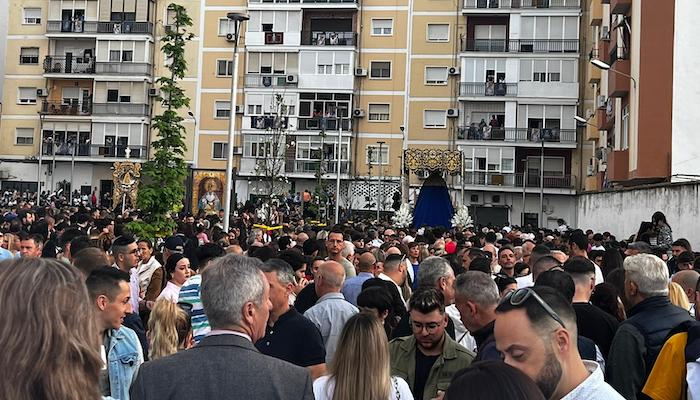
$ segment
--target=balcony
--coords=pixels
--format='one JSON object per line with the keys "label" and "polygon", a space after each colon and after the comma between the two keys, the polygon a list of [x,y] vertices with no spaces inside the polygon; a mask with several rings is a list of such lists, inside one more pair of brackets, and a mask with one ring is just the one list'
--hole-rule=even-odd
{"label": "balcony", "polygon": [[282,87],[296,87],[298,83],[294,81],[289,82],[288,77],[294,77],[294,75],[288,74],[245,74],[244,79],[244,86],[251,88]]}
{"label": "balcony", "polygon": [[602,23],[603,12],[603,8],[601,0],[586,0],[590,2],[589,11],[589,26],[600,26]]}
{"label": "balcony", "polygon": [[116,61],[114,62],[97,62],[96,67],[96,74],[113,75],[152,75],[152,69],[151,64],[145,63],[123,62]]}
{"label": "balcony", "polygon": [[608,154],[607,163],[607,168],[606,172],[608,181],[613,182],[625,181],[629,179],[629,150],[616,150]]}
{"label": "balcony", "polygon": [[598,122],[598,126],[600,130],[610,131],[614,126],[614,122],[615,120],[614,115],[608,115],[607,111],[607,107],[597,109],[596,114],[596,118]]}
{"label": "balcony", "polygon": [[599,139],[600,133],[598,122],[598,115],[599,114],[595,113],[585,126],[585,140],[590,141]]}
{"label": "balcony", "polygon": [[358,0],[250,0],[249,3],[254,4],[306,4],[315,5],[313,4],[322,5],[356,5]]}
{"label": "balcony", "polygon": [[127,116],[149,116],[149,104],[127,103],[93,103],[93,115]]}
{"label": "balcony", "polygon": [[464,0],[463,7],[466,10],[489,10],[500,9],[523,8],[579,8],[580,6],[579,0]]}
{"label": "balcony", "polygon": [[97,33],[98,21],[70,20],[55,20],[47,22],[47,33],[82,33],[93,34]]}
{"label": "balcony", "polygon": [[576,145],[576,129],[548,129],[526,128],[491,128],[487,126],[483,129],[479,129],[477,125],[459,127],[457,139],[484,142],[492,142],[497,141],[521,143],[535,143],[539,144],[542,140],[546,143],[558,143]]}
{"label": "balcony", "polygon": [[46,56],[43,67],[45,74],[69,74],[84,75],[88,74],[90,75],[95,73],[95,57],[77,57],[55,56]]}
{"label": "balcony", "polygon": [[[321,162],[321,169],[324,174],[335,174],[337,171],[338,161],[334,160],[287,160],[285,163],[285,172],[290,173],[317,173],[319,169],[319,165]],[[350,161],[340,161],[340,174],[348,174],[350,169]]]}
{"label": "balcony", "polygon": [[[463,178],[464,185],[501,187],[522,188],[524,183],[527,188],[540,188],[540,178],[539,174],[527,174],[523,183],[523,173],[504,173],[492,172],[470,171],[465,171]],[[544,176],[543,179],[544,188],[555,189],[574,189],[575,177],[571,175],[559,175],[555,176]]]}
{"label": "balcony", "polygon": [[632,0],[610,0],[610,9],[612,14],[627,14],[629,11],[632,5]]}
{"label": "balcony", "polygon": [[324,46],[355,46],[357,43],[357,34],[354,32],[334,32],[312,31],[301,31],[301,45]]}
{"label": "balcony", "polygon": [[92,112],[92,104],[89,102],[80,102],[76,99],[69,103],[60,101],[42,101],[41,114],[52,116],[52,115],[59,116],[90,116]]}
{"label": "balcony", "polygon": [[630,76],[631,66],[630,61],[627,54],[616,47],[611,50],[610,59],[611,71],[616,71],[620,73],[610,72],[607,74],[608,78],[608,93],[609,97],[624,97],[629,93],[631,80]]}
{"label": "balcony", "polygon": [[125,21],[112,21],[110,22],[98,22],[97,29],[97,33],[122,34],[153,34],[153,23],[149,22]]}
{"label": "balcony", "polygon": [[[273,116],[250,116],[250,128],[253,129],[265,130],[272,129],[287,129],[288,127],[289,117],[277,118]],[[279,121],[277,125],[275,121]]]}
{"label": "balcony", "polygon": [[[520,0],[520,7],[523,8],[580,8],[580,0]],[[514,4],[518,0],[513,0]]]}
{"label": "balcony", "polygon": [[460,82],[460,97],[479,97],[483,96],[490,97],[512,97],[517,95],[518,83],[504,83],[486,82],[482,83],[478,82]]}
{"label": "balcony", "polygon": [[579,50],[579,39],[480,39],[468,38],[466,39],[461,39],[460,51],[469,52],[494,52],[501,53],[505,52],[514,53],[577,53]]}
{"label": "balcony", "polygon": [[590,60],[599,58],[599,48],[592,48],[588,55],[588,62],[586,64],[586,70],[588,81],[591,84],[600,82],[601,76],[601,69],[591,64]]}
{"label": "balcony", "polygon": [[[130,151],[129,158],[134,159],[145,159],[147,156],[147,146],[137,145],[117,145],[87,144],[78,144],[75,150],[75,157],[107,158],[111,159],[118,158],[126,158],[127,147]],[[69,142],[61,141],[57,141],[54,146],[51,142],[42,144],[42,156],[53,156],[55,151],[55,156],[73,156],[74,147]]]}
{"label": "balcony", "polygon": [[342,127],[338,122],[339,120],[334,117],[332,118],[298,118],[298,123],[297,130],[310,130],[333,131],[338,130],[341,126],[343,131],[348,131],[352,128],[351,119],[346,117],[342,118]]}

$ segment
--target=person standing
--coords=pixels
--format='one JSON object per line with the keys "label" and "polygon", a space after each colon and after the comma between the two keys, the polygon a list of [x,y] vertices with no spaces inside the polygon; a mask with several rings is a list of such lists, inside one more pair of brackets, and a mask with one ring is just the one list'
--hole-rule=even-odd
{"label": "person standing", "polygon": [[496,317],[495,311],[500,299],[497,285],[490,276],[479,271],[466,271],[458,276],[455,282],[455,305],[459,312],[463,323],[466,328],[474,337],[477,347],[475,361],[488,360],[500,360],[501,356],[496,347],[493,331]]}
{"label": "person standing", "polygon": [[356,274],[354,265],[343,256],[343,252],[347,245],[342,231],[334,227],[328,235],[326,242],[326,247],[328,254],[327,260],[339,263],[343,266],[345,273],[345,277],[348,278],[354,277]]}
{"label": "person standing", "polygon": [[[141,259],[138,264],[137,269],[139,278],[140,292],[142,293],[146,293],[152,278],[161,266],[160,262],[153,256],[153,243],[148,239],[139,239],[137,246],[140,252]],[[155,277],[156,281],[163,279],[162,268]],[[160,292],[160,285],[158,290]]]}
{"label": "person standing", "polygon": [[357,276],[347,279],[344,283],[341,291],[347,301],[356,306],[357,306],[357,298],[362,289],[362,284],[369,279],[374,278],[372,271],[376,262],[374,255],[370,252],[366,252],[360,256],[357,268],[358,272]]}

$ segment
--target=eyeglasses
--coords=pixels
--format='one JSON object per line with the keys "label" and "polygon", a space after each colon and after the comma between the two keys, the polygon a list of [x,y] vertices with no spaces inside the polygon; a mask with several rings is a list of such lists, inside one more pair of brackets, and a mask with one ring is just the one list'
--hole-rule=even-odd
{"label": "eyeglasses", "polygon": [[433,333],[440,327],[440,323],[436,322],[424,323],[417,322],[415,321],[411,321],[411,325],[413,330],[416,332],[422,332],[424,328],[425,329],[426,329],[428,333],[432,334]]}
{"label": "eyeglasses", "polygon": [[522,288],[509,293],[503,298],[502,303],[509,302],[513,306],[517,307],[523,305],[530,297],[534,298],[541,307],[556,321],[566,330],[566,326],[563,321],[555,311],[533,290],[530,288]]}

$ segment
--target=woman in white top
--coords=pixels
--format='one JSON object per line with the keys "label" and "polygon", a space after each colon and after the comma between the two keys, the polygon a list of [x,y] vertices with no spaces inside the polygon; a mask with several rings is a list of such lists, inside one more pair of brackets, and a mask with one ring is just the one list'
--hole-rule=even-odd
{"label": "woman in white top", "polygon": [[314,395],[316,400],[414,400],[408,385],[402,378],[390,375],[389,347],[385,332],[377,317],[369,313],[362,312],[350,318],[345,325],[340,337],[336,353],[329,367],[329,375],[325,375],[315,380],[313,384]]}
{"label": "woman in white top", "polygon": [[168,281],[166,286],[159,295],[157,299],[165,298],[177,304],[180,289],[191,275],[190,262],[184,255],[175,253],[169,257],[165,265],[166,274]]}

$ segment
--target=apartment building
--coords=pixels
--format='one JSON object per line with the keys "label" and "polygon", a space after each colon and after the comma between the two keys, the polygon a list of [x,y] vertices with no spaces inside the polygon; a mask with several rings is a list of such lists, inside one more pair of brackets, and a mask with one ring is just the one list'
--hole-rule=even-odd
{"label": "apartment building", "polygon": [[588,162],[585,190],[593,191],[671,181],[696,180],[700,172],[696,165],[700,154],[697,150],[694,119],[700,85],[696,80],[698,55],[695,42],[700,30],[692,17],[700,11],[697,2],[682,0],[663,2],[612,0],[591,0],[587,6],[591,40],[587,49],[589,64],[586,71],[586,80],[589,84],[580,114],[589,119],[585,131],[585,140],[594,144],[592,151],[585,156]]}
{"label": "apartment building", "polygon": [[4,83],[2,123],[0,127],[0,146],[2,153],[3,189],[78,190],[87,195],[96,188],[102,195],[112,191],[111,163],[128,159],[144,162],[148,156],[151,100],[149,94],[153,80],[152,60],[154,53],[154,3],[148,0],[101,1],[89,0],[75,2],[27,0],[10,9]]}

